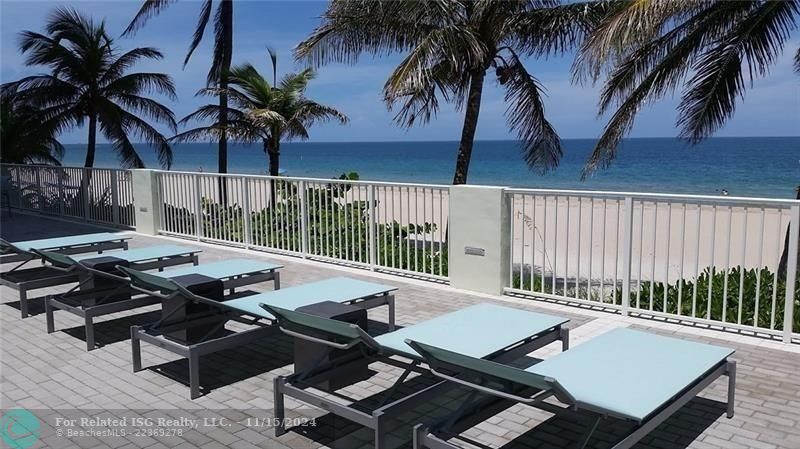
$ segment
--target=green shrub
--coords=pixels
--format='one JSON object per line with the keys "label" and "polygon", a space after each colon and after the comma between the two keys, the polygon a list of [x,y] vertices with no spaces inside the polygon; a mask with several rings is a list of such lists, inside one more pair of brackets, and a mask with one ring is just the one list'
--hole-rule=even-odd
{"label": "green shrub", "polygon": [[[367,201],[339,201],[351,188],[349,184],[331,183],[323,186],[307,187],[304,193],[307,213],[307,248],[308,254],[365,263],[369,263],[369,224],[370,208],[377,207],[377,203],[372,205]],[[416,272],[447,276],[447,248],[421,247],[409,236],[435,232],[438,225],[430,223],[403,225],[395,221],[376,225],[376,261],[378,265]],[[293,251],[301,251],[301,203],[297,185],[277,180],[274,185],[276,193],[271,205],[250,213],[250,242],[254,245]],[[244,243],[244,209],[238,204],[223,205],[209,198],[202,198],[202,237],[213,239],[221,239],[237,243]],[[195,233],[196,217],[189,209],[165,205],[165,214],[168,221],[175,224],[175,229],[186,229],[188,233]],[[344,179],[357,179],[357,174],[349,173]]]}
{"label": "green shrub", "polygon": [[[779,277],[776,284],[775,274],[765,267],[760,269],[747,269],[738,266],[725,270],[707,268],[697,278],[696,282],[684,279],[667,285],[662,282],[642,282],[638,290],[633,288],[630,293],[630,306],[688,317],[708,318],[715,321],[770,328],[774,317],[774,329],[783,329],[786,285],[785,279]],[[793,324],[795,331],[800,331],[800,281],[795,286],[795,298]],[[775,311],[773,316],[773,294],[775,294]],[[617,291],[617,297],[622,297],[621,287]],[[696,287],[696,303],[692,303]],[[758,308],[756,311],[756,297],[758,297]],[[724,293],[727,280],[727,295]],[[652,287],[652,309],[650,303]],[[711,289],[711,295],[709,299],[709,284]]]}

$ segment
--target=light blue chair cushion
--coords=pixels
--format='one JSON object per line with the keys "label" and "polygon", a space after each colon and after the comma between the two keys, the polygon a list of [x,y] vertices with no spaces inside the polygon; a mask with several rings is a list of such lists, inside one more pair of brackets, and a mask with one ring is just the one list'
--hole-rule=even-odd
{"label": "light blue chair cushion", "polygon": [[217,279],[227,279],[235,276],[253,274],[282,268],[283,266],[268,262],[252,259],[232,259],[193,266],[169,269],[159,272],[150,274],[165,278],[172,278],[185,275],[193,274],[197,274]]}
{"label": "light blue chair cushion", "polygon": [[130,239],[131,237],[127,235],[118,233],[95,233],[93,234],[88,234],[62,237],[45,239],[24,241],[16,242],[12,242],[13,245],[25,251],[31,251],[32,249],[43,250],[53,249],[77,246],[101,243]]}
{"label": "light blue chair cushion", "polygon": [[304,284],[278,290],[230,300],[223,302],[227,306],[239,310],[249,315],[273,319],[275,318],[265,310],[259,306],[261,303],[290,310],[295,310],[301,307],[326,301],[342,303],[350,303],[358,300],[388,293],[398,288],[344,277],[338,277]]}
{"label": "light blue chair cushion", "polygon": [[601,408],[622,417],[642,421],[683,390],[734,353],[732,349],[667,337],[625,328],[619,328],[594,338],[565,352],[530,367],[527,371],[556,379],[579,403]]}
{"label": "light blue chair cushion", "polygon": [[486,358],[512,345],[551,328],[565,324],[568,319],[491,304],[478,304],[382,335],[374,339],[385,349],[416,359],[420,358],[418,353],[405,343],[406,339],[424,343],[461,354],[477,358]]}
{"label": "light blue chair cushion", "polygon": [[84,260],[88,260],[100,257],[113,257],[135,263],[169,257],[193,254],[201,252],[198,248],[176,245],[158,245],[126,250],[122,250],[106,251],[101,254],[87,254],[76,256],[70,256],[75,260],[79,261]]}

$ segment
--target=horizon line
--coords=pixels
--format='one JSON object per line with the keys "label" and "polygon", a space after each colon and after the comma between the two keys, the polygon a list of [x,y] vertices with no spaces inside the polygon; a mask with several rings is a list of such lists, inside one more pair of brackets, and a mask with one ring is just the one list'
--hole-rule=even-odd
{"label": "horizon line", "polygon": [[[459,142],[459,140],[446,139],[434,140],[427,139],[417,140],[412,139],[410,140],[364,140],[340,141],[323,140],[317,141],[291,141],[281,142],[284,144],[330,144],[353,143],[403,143],[407,142],[422,143],[444,143]],[[716,136],[710,137],[704,140],[719,139],[744,139],[759,138],[764,139],[787,138],[800,138],[800,135],[773,135],[771,136]],[[621,140],[667,139],[674,140],[685,140],[675,136],[655,136],[653,137],[627,137]],[[519,142],[519,139],[475,139],[474,142]],[[572,137],[560,139],[563,141],[570,140],[596,140],[599,138],[593,137]],[[170,145],[216,144],[215,140],[207,142],[174,143]],[[73,142],[71,143],[63,143],[63,145],[85,145],[89,142]],[[150,145],[146,142],[131,142],[135,145]],[[111,143],[105,142],[102,143],[98,142],[97,145],[112,145]],[[242,144],[246,142],[233,141],[229,143]],[[258,143],[249,143],[252,145],[258,145]]]}

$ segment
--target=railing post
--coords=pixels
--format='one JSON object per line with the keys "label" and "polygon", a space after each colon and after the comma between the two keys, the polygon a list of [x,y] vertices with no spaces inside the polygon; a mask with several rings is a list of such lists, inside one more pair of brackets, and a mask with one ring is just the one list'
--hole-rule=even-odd
{"label": "railing post", "polygon": [[57,171],[58,175],[57,186],[58,190],[58,194],[59,210],[61,216],[66,216],[65,206],[66,200],[65,196],[64,187],[64,178],[66,175],[66,169],[62,168]]}
{"label": "railing post", "polygon": [[374,271],[377,263],[376,232],[376,219],[375,215],[377,206],[375,202],[375,186],[369,183],[368,188],[369,220],[368,233],[369,264],[370,270]]}
{"label": "railing post", "polygon": [[84,215],[84,219],[89,220],[90,218],[90,212],[89,189],[89,181],[88,177],[90,174],[90,169],[86,168],[82,168],[82,176],[81,187],[83,203]]}
{"label": "railing post", "polygon": [[119,225],[120,223],[119,205],[118,182],[117,170],[111,170],[111,190],[112,212],[112,220],[115,225]]}
{"label": "railing post", "polygon": [[509,278],[511,241],[509,231],[511,224],[511,200],[504,187],[461,185],[454,185],[449,188],[449,208],[448,243],[450,247],[448,254],[450,284],[455,288],[495,295],[503,294]]}
{"label": "railing post", "polygon": [[43,210],[44,196],[42,192],[43,188],[41,180],[41,167],[36,166],[34,167],[35,173],[35,178],[37,189],[37,207],[40,213],[44,211]]}
{"label": "railing post", "polygon": [[161,210],[162,206],[161,197],[159,192],[160,188],[158,173],[154,170],[142,169],[131,170],[133,194],[135,213],[136,232],[152,235],[157,235],[161,227]]}
{"label": "railing post", "polygon": [[308,251],[308,241],[309,237],[308,232],[308,205],[306,199],[306,184],[304,180],[300,180],[298,183],[298,196],[300,204],[301,246],[302,257],[307,259]]}
{"label": "railing post", "polygon": [[621,308],[621,316],[627,316],[629,309],[631,276],[632,256],[632,240],[633,234],[632,230],[633,224],[633,198],[628,196],[624,198],[623,223],[623,262]]}
{"label": "railing post", "polygon": [[201,184],[199,175],[193,175],[195,183],[194,187],[194,191],[196,196],[195,207],[196,205],[195,224],[196,238],[199,242],[202,238],[202,232],[203,234],[202,226],[203,222],[202,217],[202,205]]}
{"label": "railing post", "polygon": [[786,343],[791,343],[793,330],[793,325],[796,275],[797,271],[798,256],[798,240],[800,237],[800,205],[793,205],[790,210],[788,253],[785,294],[784,326],[783,335],[783,341]]}
{"label": "railing post", "polygon": [[242,215],[244,236],[243,237],[245,248],[249,249],[251,244],[251,211],[249,189],[249,182],[247,178],[241,177],[243,196],[243,210]]}

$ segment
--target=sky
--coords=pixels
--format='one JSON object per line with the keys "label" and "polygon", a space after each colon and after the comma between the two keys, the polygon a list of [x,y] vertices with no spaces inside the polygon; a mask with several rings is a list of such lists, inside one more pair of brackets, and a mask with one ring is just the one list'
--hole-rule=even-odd
{"label": "sky", "polygon": [[[401,55],[379,58],[364,57],[355,65],[328,65],[319,69],[317,77],[308,88],[307,95],[318,102],[335,107],[349,116],[351,121],[348,125],[324,124],[311,129],[312,141],[403,141],[458,140],[464,115],[451,105],[443,104],[437,117],[428,124],[407,129],[394,124],[381,95],[382,87]],[[123,51],[142,46],[154,46],[165,54],[164,60],[143,62],[134,68],[138,71],[155,71],[171,74],[177,87],[178,101],[164,100],[179,119],[209,100],[195,97],[196,91],[204,86],[212,52],[213,25],[209,23],[205,38],[185,67],[183,63],[199,13],[199,1],[180,0],[151,21],[132,38],[117,38],[116,45]],[[271,72],[266,50],[268,46],[278,50],[278,75],[302,69],[304,64],[293,61],[292,49],[318,25],[326,3],[307,1],[239,1],[235,3],[233,64],[250,62],[265,73]],[[800,43],[800,36],[796,33],[768,77],[758,80],[738,105],[735,116],[717,135],[729,137],[744,136],[800,136],[800,81],[792,69],[792,55]],[[119,36],[141,5],[141,1],[69,2],[0,0],[0,80],[4,83],[44,70],[40,67],[26,67],[18,50],[18,33],[23,30],[42,31],[47,15],[58,6],[73,7],[98,20],[105,18],[107,29],[114,36]],[[599,136],[608,117],[597,117],[598,86],[573,84],[569,75],[573,54],[557,58],[525,61],[528,71],[538,78],[546,89],[546,114],[562,138],[595,138]],[[487,78],[476,138],[486,140],[515,138],[505,124],[503,91],[494,80]],[[644,108],[636,119],[631,137],[675,137],[676,107],[679,100],[676,95]],[[61,136],[62,143],[82,143],[86,141],[86,129],[75,129]]]}

